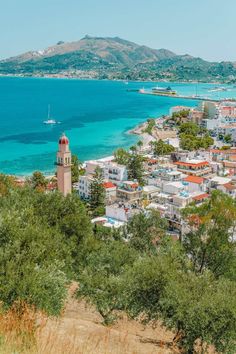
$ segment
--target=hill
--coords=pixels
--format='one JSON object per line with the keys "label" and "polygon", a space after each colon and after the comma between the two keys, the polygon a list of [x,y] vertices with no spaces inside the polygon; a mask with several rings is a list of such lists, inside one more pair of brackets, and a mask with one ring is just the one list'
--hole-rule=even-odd
{"label": "hill", "polygon": [[229,62],[208,62],[200,58],[195,58],[189,55],[178,55],[166,49],[154,49],[125,40],[118,37],[112,38],[106,38],[86,36],[78,41],[67,43],[60,41],[55,45],[41,51],[31,51],[15,57],[0,61],[0,74],[5,75],[40,76],[65,76],[83,78],[112,79],[135,80],[181,80],[185,81],[196,80],[203,81],[236,82],[236,64]]}

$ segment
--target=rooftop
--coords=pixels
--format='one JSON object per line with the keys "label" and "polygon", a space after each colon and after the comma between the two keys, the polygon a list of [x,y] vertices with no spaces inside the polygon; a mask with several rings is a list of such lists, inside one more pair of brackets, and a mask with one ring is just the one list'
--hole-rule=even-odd
{"label": "rooftop", "polygon": [[184,181],[187,182],[191,183],[202,184],[204,182],[204,178],[196,176],[186,176],[188,177],[184,178]]}

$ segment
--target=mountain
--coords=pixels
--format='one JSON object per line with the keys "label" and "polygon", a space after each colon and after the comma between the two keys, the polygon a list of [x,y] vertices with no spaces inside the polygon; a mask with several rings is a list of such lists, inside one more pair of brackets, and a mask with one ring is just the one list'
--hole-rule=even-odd
{"label": "mountain", "polygon": [[125,40],[118,37],[112,38],[92,37],[86,36],[80,40],[73,42],[59,42],[55,45],[41,51],[31,51],[15,57],[0,61],[0,74],[5,75],[48,76],[65,76],[85,78],[137,80],[158,80],[162,79],[177,80],[189,80],[234,82],[236,78],[236,67],[235,63],[226,62],[218,63],[211,63],[199,58],[195,58],[189,55],[178,55],[166,49],[154,49]]}

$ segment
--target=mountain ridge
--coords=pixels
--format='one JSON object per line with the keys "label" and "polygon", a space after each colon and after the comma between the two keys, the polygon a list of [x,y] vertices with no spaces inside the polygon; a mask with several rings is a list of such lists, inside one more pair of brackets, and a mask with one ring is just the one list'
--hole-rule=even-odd
{"label": "mountain ridge", "polygon": [[43,50],[35,51],[30,51],[17,56],[0,61],[0,75],[7,75],[36,76],[44,76],[57,75],[82,78],[111,79],[136,80],[172,80],[192,81],[196,80],[209,82],[213,81],[236,83],[236,63],[232,62],[209,62],[202,59],[194,57],[188,54],[178,55],[171,51],[165,48],[155,49],[142,45],[117,37],[93,37],[87,35],[78,41],[68,42],[59,41],[56,45],[51,46]]}

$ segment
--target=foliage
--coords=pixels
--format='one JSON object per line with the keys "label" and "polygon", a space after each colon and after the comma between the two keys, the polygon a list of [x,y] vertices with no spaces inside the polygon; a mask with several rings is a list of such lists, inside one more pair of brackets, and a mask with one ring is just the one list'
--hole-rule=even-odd
{"label": "foliage", "polygon": [[187,135],[191,135],[195,136],[199,134],[200,130],[199,126],[197,124],[190,122],[185,123],[181,124],[179,128],[179,132],[180,134],[182,133]]}
{"label": "foliage", "polygon": [[129,240],[132,247],[140,252],[152,252],[155,250],[156,246],[161,240],[165,235],[165,230],[167,226],[165,219],[161,218],[159,213],[155,210],[153,210],[148,213],[149,214],[141,213],[134,215],[127,225],[123,231],[123,237]]}
{"label": "foliage", "polygon": [[201,205],[197,206],[194,205],[186,208],[183,213],[184,217],[188,221],[190,229],[189,233],[184,237],[183,244],[187,254],[191,257],[192,265],[194,272],[202,274],[206,269],[210,269],[216,277],[224,276],[236,280],[236,246],[234,241],[233,243],[233,235],[236,224],[236,203],[231,197],[218,191],[213,191],[211,198]]}
{"label": "foliage", "polygon": [[12,188],[10,193],[0,199],[0,214],[1,218],[0,227],[0,279],[1,285],[0,300],[5,308],[11,307],[15,302],[22,301],[34,306],[38,309],[44,311],[48,314],[57,315],[61,312],[67,292],[66,285],[72,275],[78,261],[77,257],[80,242],[92,233],[91,225],[84,208],[77,195],[72,195],[65,198],[58,192],[46,194],[30,188]]}
{"label": "foliage", "polygon": [[0,174],[0,197],[5,196],[8,194],[9,194],[10,190],[16,186],[16,182],[14,177],[7,176],[3,174]]}
{"label": "foliage", "polygon": [[87,257],[83,261],[86,266],[82,272],[78,275],[78,279],[81,285],[76,295],[80,298],[85,298],[90,302],[95,305],[97,309],[102,316],[106,325],[112,322],[115,318],[113,311],[122,308],[121,299],[120,295],[121,291],[120,287],[121,285],[119,277],[124,271],[125,267],[126,267],[134,262],[136,255],[135,251],[122,241],[114,241],[105,242],[97,241],[97,245],[95,249],[88,248],[87,252],[83,252],[83,256]]}
{"label": "foliage", "polygon": [[[82,50],[79,45],[77,50],[67,53],[58,54],[48,57],[26,57],[25,55],[0,62],[0,74],[14,74],[33,75],[64,74],[71,75],[78,77],[93,77],[103,79],[142,80],[151,80],[156,81],[162,79],[166,79],[172,81],[181,81],[220,82],[235,82],[236,72],[234,63],[230,62],[208,62],[200,58],[195,58],[188,55],[177,55],[167,50],[162,49],[155,51],[145,46],[138,46],[133,43],[117,38],[112,39],[99,38],[83,39]],[[101,55],[102,50],[105,51],[106,55]]]}
{"label": "foliage", "polygon": [[148,135],[152,135],[152,130],[155,126],[156,122],[155,123],[155,119],[148,119],[147,121],[147,125],[145,129],[144,128],[144,132],[150,134]]}
{"label": "foliage", "polygon": [[171,119],[177,123],[182,123],[183,120],[187,118],[188,118],[190,110],[188,109],[185,109],[181,110],[182,111],[172,113]]}
{"label": "foliage", "polygon": [[93,216],[99,216],[104,214],[105,206],[105,189],[103,185],[104,180],[103,179],[103,175],[102,170],[98,167],[97,167],[94,172],[93,179],[90,186],[90,206]]}
{"label": "foliage", "polygon": [[140,184],[141,186],[144,182],[143,179],[144,169],[143,164],[144,160],[142,156],[137,153],[137,150],[134,149],[132,155],[131,153],[127,164],[128,174],[129,181],[130,180],[137,180]]}
{"label": "foliage", "polygon": [[72,155],[72,159],[71,160],[72,164],[71,168],[72,178],[72,183],[74,183],[78,182],[80,173],[81,165],[81,164],[77,156],[78,155]]}
{"label": "foliage", "polygon": [[114,153],[115,160],[118,164],[122,165],[126,165],[128,162],[130,156],[128,152],[124,149],[122,148],[117,149]]}
{"label": "foliage", "polygon": [[232,142],[232,135],[231,134],[227,134],[224,136],[224,140],[226,144],[231,144]]}
{"label": "foliage", "polygon": [[192,135],[185,134],[181,134],[180,147],[185,150],[191,151],[200,149],[200,148],[204,149],[208,149],[210,146],[214,144],[214,141],[212,137],[211,137],[207,134],[201,137]]}
{"label": "foliage", "polygon": [[166,143],[162,140],[161,139],[156,142],[154,142],[152,147],[155,156],[159,156],[168,155],[175,151],[175,148],[173,146]]}
{"label": "foliage", "polygon": [[35,171],[32,176],[28,180],[29,185],[34,189],[37,189],[39,191],[45,191],[47,185],[47,181],[43,174],[39,171]]}
{"label": "foliage", "polygon": [[190,122],[186,123],[184,123],[180,125],[179,129],[180,143],[180,147],[185,150],[191,151],[196,150],[202,148],[207,150],[210,146],[214,144],[214,138],[210,137],[208,133],[204,128],[200,127],[197,124]]}

